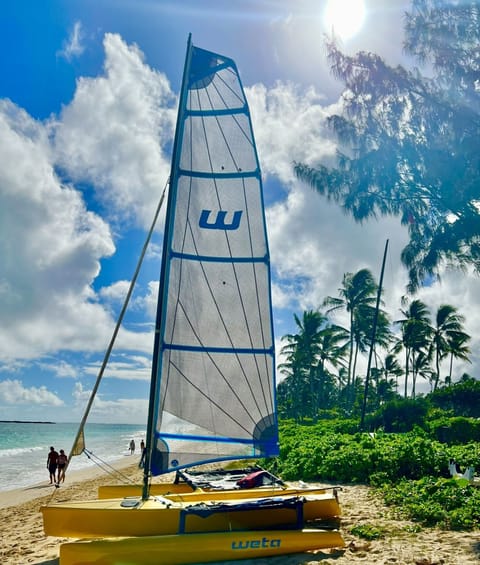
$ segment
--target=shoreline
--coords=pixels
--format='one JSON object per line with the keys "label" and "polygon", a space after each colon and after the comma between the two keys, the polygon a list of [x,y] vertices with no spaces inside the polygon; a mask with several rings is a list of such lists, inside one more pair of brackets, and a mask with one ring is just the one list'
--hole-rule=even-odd
{"label": "shoreline", "polygon": [[[466,532],[443,531],[436,528],[419,528],[417,524],[395,516],[394,509],[386,507],[371,488],[363,485],[346,485],[338,492],[342,514],[341,531],[345,541],[345,547],[320,550],[316,552],[239,561],[223,561],[223,565],[345,565],[477,565],[480,561],[480,531]],[[97,489],[101,485],[119,482],[97,468],[94,476],[91,469],[84,469],[67,474],[66,481],[60,489],[45,488],[42,484],[35,486],[0,493],[0,518],[2,525],[2,544],[0,548],[0,564],[5,565],[59,565],[59,544],[70,540],[64,538],[48,537],[44,536],[40,506],[50,503],[54,491],[54,501],[97,499]],[[143,470],[138,467],[138,458],[134,456],[119,460],[114,467],[135,482],[142,482]],[[381,533],[381,537],[371,542],[363,540],[351,533],[353,528],[359,526],[374,528]],[[173,474],[155,478],[155,482],[172,481]]]}
{"label": "shoreline", "polygon": [[[72,485],[82,482],[96,479],[105,475],[105,471],[96,465],[74,470],[67,470],[65,482],[57,489],[49,482],[48,475],[44,481],[38,482],[22,487],[15,488],[7,490],[0,490],[0,509],[6,508],[39,498],[45,496],[51,495],[55,490],[60,491]],[[116,459],[108,464],[115,470],[119,472],[127,469],[135,467],[135,458],[137,466],[141,456],[132,455],[134,456],[126,456]],[[110,478],[110,482],[119,482],[118,479]],[[48,469],[45,473],[48,474]]]}

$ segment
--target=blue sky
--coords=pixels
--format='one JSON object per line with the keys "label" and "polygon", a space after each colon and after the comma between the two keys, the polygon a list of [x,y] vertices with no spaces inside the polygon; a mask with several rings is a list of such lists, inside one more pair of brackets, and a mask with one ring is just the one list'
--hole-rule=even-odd
{"label": "blue sky", "polygon": [[[276,339],[293,330],[293,314],[318,307],[325,296],[336,295],[344,273],[367,267],[378,276],[385,240],[390,239],[390,255],[385,276],[386,298],[396,319],[406,277],[397,260],[407,237],[396,220],[388,219],[360,227],[293,177],[292,161],[313,162],[330,159],[336,149],[324,119],[340,107],[341,86],[330,76],[321,37],[333,27],[340,31],[355,7],[351,4],[335,22],[325,19],[326,1],[300,0],[163,1],[159,0],[14,0],[2,2],[0,80],[0,402],[1,419],[78,421],[99,369],[155,209],[168,176],[176,104],[189,32],[195,45],[230,56],[237,62],[249,101],[264,179],[274,287],[273,291]],[[145,423],[163,221],[162,217],[142,269],[133,299],[92,412],[92,421]],[[402,16],[409,4],[403,1],[364,0],[363,24],[354,35],[342,39],[346,51],[372,50],[393,63],[409,64],[402,54]],[[478,279],[447,272],[441,284],[424,289],[420,296],[433,310],[444,301],[455,305],[467,316],[469,332],[480,336],[478,322],[468,317],[479,303]]]}

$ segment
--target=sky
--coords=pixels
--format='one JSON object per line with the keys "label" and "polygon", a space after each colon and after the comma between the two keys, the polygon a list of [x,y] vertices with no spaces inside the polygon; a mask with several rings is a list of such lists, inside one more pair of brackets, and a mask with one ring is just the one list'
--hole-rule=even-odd
{"label": "sky", "polygon": [[[314,163],[331,158],[337,148],[324,120],[341,108],[342,85],[331,76],[325,56],[324,34],[334,31],[346,52],[371,51],[383,56],[389,64],[413,65],[402,52],[402,21],[409,2],[398,0],[353,0],[336,10],[344,1],[306,0],[174,0],[5,0],[0,21],[0,357],[0,420],[79,421],[104,357],[162,191],[168,179],[176,110],[189,32],[195,45],[235,59],[249,102],[263,177],[272,272],[275,337],[278,351],[284,334],[295,332],[294,316],[319,307],[326,296],[337,296],[344,274],[368,267],[378,280],[386,239],[390,242],[384,278],[384,301],[393,320],[398,320],[407,277],[399,258],[408,236],[395,217],[359,225],[294,177],[292,162]],[[91,421],[144,424],[146,416],[164,217],[160,218],[91,413]],[[453,304],[466,317],[465,330],[472,335],[472,364],[456,363],[454,374],[478,375],[480,322],[476,314],[480,302],[479,279],[466,273],[444,272],[441,281],[421,289],[417,297],[426,302],[432,313],[443,303]],[[429,384],[419,381],[416,389],[428,393]]]}

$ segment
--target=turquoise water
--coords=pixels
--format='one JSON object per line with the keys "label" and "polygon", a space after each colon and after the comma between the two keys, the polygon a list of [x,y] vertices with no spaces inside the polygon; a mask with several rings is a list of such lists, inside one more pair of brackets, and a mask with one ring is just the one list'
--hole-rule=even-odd
{"label": "turquoise water", "polygon": [[[63,449],[68,454],[71,448],[78,429],[78,424],[59,423],[55,424],[21,423],[0,422],[0,491],[4,491],[36,484],[49,482],[49,475],[46,465],[49,447],[54,446],[56,450]],[[136,455],[140,455],[139,447],[141,439],[145,439],[145,429],[138,425],[116,424],[87,424],[85,430],[86,447],[97,457],[108,464],[130,454],[128,447],[131,439],[135,439],[136,447]],[[83,455],[74,458],[67,472],[85,468],[96,464]]]}

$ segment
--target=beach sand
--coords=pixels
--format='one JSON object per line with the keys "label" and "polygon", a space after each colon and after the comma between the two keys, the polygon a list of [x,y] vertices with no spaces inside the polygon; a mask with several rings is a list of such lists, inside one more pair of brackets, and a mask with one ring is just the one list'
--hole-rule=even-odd
{"label": "beach sand", "polygon": [[[348,484],[339,494],[342,511],[342,531],[346,544],[345,548],[270,558],[224,562],[224,564],[263,565],[423,565],[478,565],[480,561],[480,532],[452,532],[435,529],[422,529],[419,533],[414,523],[394,518],[392,513],[368,487]],[[115,483],[112,477],[97,470],[93,477],[91,469],[68,473],[65,484],[59,489],[53,489],[47,482],[31,487],[0,493],[0,518],[2,537],[0,552],[0,565],[21,565],[25,564],[58,565],[59,544],[67,540],[45,536],[42,527],[42,520],[39,508],[47,503],[55,490],[54,501],[96,498],[98,485]],[[383,538],[370,542],[366,542],[350,533],[352,527],[365,524],[383,531]],[[141,483],[142,472],[136,464],[131,465],[133,458],[126,457],[115,466],[124,474]],[[171,480],[172,476],[166,476],[162,480]]]}

